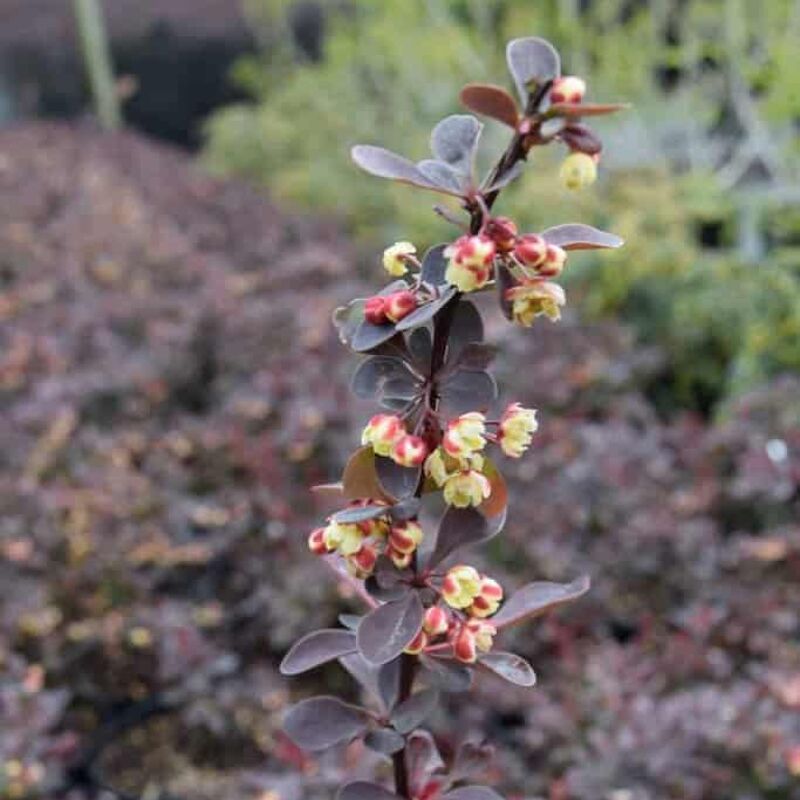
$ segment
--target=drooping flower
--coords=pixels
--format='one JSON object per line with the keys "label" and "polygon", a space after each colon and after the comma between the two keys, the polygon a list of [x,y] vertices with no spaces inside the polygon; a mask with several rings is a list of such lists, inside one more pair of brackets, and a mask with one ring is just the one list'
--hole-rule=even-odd
{"label": "drooping flower", "polygon": [[408,270],[407,262],[408,256],[412,256],[417,252],[416,248],[412,243],[405,241],[399,241],[384,250],[382,260],[384,268],[390,275],[397,277],[403,276]]}
{"label": "drooping flower", "polygon": [[477,659],[478,652],[490,652],[493,646],[493,640],[497,630],[493,625],[483,620],[471,619],[466,622],[456,630],[452,641],[454,654],[457,659],[465,663],[474,663]]}
{"label": "drooping flower", "polygon": [[536,234],[525,234],[517,239],[514,249],[514,254],[518,261],[526,266],[535,268],[545,260],[547,248],[547,243],[544,238]]}
{"label": "drooping flower", "polygon": [[562,184],[568,190],[575,191],[583,189],[593,184],[597,178],[597,161],[593,156],[580,152],[573,152],[564,159],[559,170],[559,177]]}
{"label": "drooping flower", "polygon": [[480,588],[478,593],[468,611],[471,616],[479,618],[485,618],[491,616],[496,613],[503,599],[503,590],[500,584],[493,579],[486,576],[481,576]]}
{"label": "drooping flower", "polygon": [[438,487],[442,487],[452,473],[448,469],[444,457],[443,452],[441,448],[436,448],[427,458],[424,465],[424,471],[425,475],[433,480]]}
{"label": "drooping flower", "polygon": [[445,280],[463,292],[471,292],[483,288],[492,276],[492,267],[496,251],[496,244],[486,235],[466,235],[459,238],[445,250],[445,256],[449,259],[445,274]]}
{"label": "drooping flower", "polygon": [[469,607],[480,592],[481,586],[481,576],[475,568],[467,565],[460,565],[451,568],[445,576],[442,586],[442,596],[446,603],[457,610]]}
{"label": "drooping flower", "polygon": [[407,434],[402,421],[397,415],[379,414],[372,417],[363,432],[361,441],[363,445],[371,445],[376,454],[389,457],[396,442]]}
{"label": "drooping flower", "polygon": [[582,78],[575,76],[562,76],[554,80],[550,92],[550,100],[554,103],[571,103],[576,104],[582,101],[586,92],[586,83]]}
{"label": "drooping flower", "polygon": [[508,406],[501,418],[498,429],[498,443],[505,454],[514,458],[520,458],[532,441],[532,436],[538,428],[535,410],[522,407],[519,403],[513,403]]}
{"label": "drooping flower", "polygon": [[486,444],[485,433],[485,416],[479,412],[468,412],[449,422],[442,441],[442,446],[446,453],[454,458],[464,459],[484,448]]}
{"label": "drooping flower", "polygon": [[485,229],[485,233],[495,244],[497,252],[504,253],[510,252],[514,248],[518,231],[517,226],[513,220],[507,217],[500,216],[491,218],[486,225]]}
{"label": "drooping flower", "polygon": [[340,523],[333,520],[324,530],[324,542],[329,551],[336,551],[345,556],[352,556],[360,550],[366,537],[360,526],[353,523]]}
{"label": "drooping flower", "polygon": [[406,434],[397,439],[394,443],[390,454],[391,458],[397,463],[406,467],[412,467],[421,465],[425,460],[428,453],[428,448],[424,440],[418,436],[414,435]]}
{"label": "drooping flower", "polygon": [[449,631],[451,619],[450,615],[445,609],[440,606],[432,606],[426,610],[423,622],[423,628],[428,635],[432,638],[443,635]]}
{"label": "drooping flower", "polygon": [[393,525],[390,531],[388,541],[391,548],[398,553],[405,555],[414,553],[422,541],[424,536],[422,528],[417,521],[407,520]]}
{"label": "drooping flower", "polygon": [[323,555],[328,553],[329,551],[328,547],[325,542],[325,528],[320,527],[313,530],[309,535],[308,542],[309,550],[316,555]]}
{"label": "drooping flower", "polygon": [[541,264],[538,265],[537,271],[542,277],[553,278],[558,276],[563,270],[567,257],[566,251],[562,248],[556,245],[548,245],[546,249],[545,257]]}
{"label": "drooping flower", "polygon": [[377,548],[373,544],[365,543],[359,550],[348,559],[348,562],[356,576],[360,578],[368,577],[373,572],[378,556]]}
{"label": "drooping flower", "polygon": [[537,316],[544,315],[553,321],[560,320],[560,307],[565,304],[566,298],[562,287],[554,283],[538,280],[533,280],[520,284],[507,290],[506,299],[512,303],[512,315],[514,322],[526,327],[530,327]]}
{"label": "drooping flower", "polygon": [[491,495],[491,483],[486,476],[474,469],[461,471],[449,477],[444,484],[443,493],[444,500],[447,504],[460,508],[479,505]]}

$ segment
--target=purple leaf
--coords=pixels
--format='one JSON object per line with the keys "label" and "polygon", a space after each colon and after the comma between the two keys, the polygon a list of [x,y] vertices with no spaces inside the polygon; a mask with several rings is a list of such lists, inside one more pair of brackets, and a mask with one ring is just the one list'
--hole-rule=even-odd
{"label": "purple leaf", "polygon": [[479,664],[505,680],[518,686],[525,687],[533,687],[536,683],[536,676],[534,671],[525,659],[515,654],[501,651],[492,651],[481,656]]}
{"label": "purple leaf", "polygon": [[470,787],[463,787],[449,792],[442,797],[442,800],[503,800],[503,798],[493,790],[487,787],[475,786]]}
{"label": "purple leaf", "polygon": [[390,459],[380,456],[375,456],[375,467],[380,483],[384,490],[397,499],[406,498],[414,494],[419,481],[421,467],[405,467],[397,464]]}
{"label": "purple leaf", "polygon": [[550,43],[543,39],[536,37],[514,39],[508,43],[506,52],[507,64],[515,83],[523,105],[527,104],[529,92],[560,75],[560,59],[557,52]]}
{"label": "purple leaf", "polygon": [[462,175],[471,175],[475,156],[483,125],[474,117],[470,115],[451,115],[440,121],[433,130],[431,136],[431,150],[436,158],[449,165]]}
{"label": "purple leaf", "polygon": [[362,361],[353,376],[351,383],[351,387],[355,395],[363,399],[370,399],[384,393],[387,382],[392,381],[403,381],[414,387],[415,379],[402,359],[388,356],[372,356]]}
{"label": "purple leaf", "polygon": [[339,615],[338,620],[344,627],[351,631],[355,631],[361,619],[361,616],[353,614],[348,614],[344,613]]}
{"label": "purple leaf", "polygon": [[399,796],[385,789],[377,784],[362,781],[358,781],[344,786],[339,792],[337,796],[337,800],[401,800]]}
{"label": "purple leaf", "polygon": [[406,158],[384,148],[370,145],[357,145],[351,149],[351,156],[354,162],[365,171],[375,176],[407,183],[423,188],[438,190],[437,186],[422,174],[415,164]]}
{"label": "purple leaf", "polygon": [[344,509],[332,515],[332,519],[337,522],[342,524],[351,523],[355,523],[372,519],[388,514],[390,510],[390,506],[374,504],[375,505],[359,506]]}
{"label": "purple leaf", "polygon": [[362,297],[353,301],[344,306],[338,307],[334,312],[332,316],[333,323],[338,332],[340,341],[344,344],[349,345],[356,330],[364,318],[364,305],[365,301]]}
{"label": "purple leaf", "polygon": [[466,344],[474,342],[482,342],[484,337],[483,321],[478,310],[470,300],[462,300],[455,309],[451,326],[448,345],[450,357],[454,357]]}
{"label": "purple leaf", "polygon": [[465,742],[458,749],[453,767],[449,777],[454,781],[468,779],[487,770],[491,764],[495,749],[490,745],[471,742]]}
{"label": "purple leaf", "polygon": [[[339,662],[350,675],[377,700],[383,702],[378,683],[379,681],[380,668],[368,663],[360,653],[356,652],[339,658]],[[390,710],[391,706],[384,704],[385,711]]]}
{"label": "purple leaf", "polygon": [[439,187],[448,192],[456,194],[464,194],[468,187],[465,184],[464,176],[459,174],[451,165],[443,161],[432,159],[429,159],[418,162],[417,167],[421,173]]}
{"label": "purple leaf", "polygon": [[599,249],[618,248],[624,244],[624,240],[613,234],[600,230],[588,225],[572,223],[560,225],[549,228],[540,234],[548,243],[559,246],[566,250],[579,249]]}
{"label": "purple leaf", "polygon": [[572,150],[576,150],[591,155],[599,154],[602,150],[602,143],[598,136],[586,126],[581,124],[573,123],[566,127],[561,134],[562,141]]}
{"label": "purple leaf", "polygon": [[537,616],[567,602],[574,600],[586,593],[590,587],[590,581],[588,576],[583,576],[568,584],[548,582],[534,582],[523,587],[515,592],[492,619],[492,624],[498,628],[503,628],[520,623],[524,620]]}
{"label": "purple leaf", "polygon": [[401,657],[398,657],[378,667],[377,676],[377,685],[379,696],[385,708],[390,711],[393,709],[397,701],[400,687]]}
{"label": "purple leaf", "polygon": [[410,774],[416,776],[429,776],[444,767],[444,763],[432,736],[428,731],[417,730],[408,737],[407,746],[407,759]]}
{"label": "purple leaf", "polygon": [[450,506],[445,513],[438,528],[435,547],[427,564],[427,568],[434,568],[459,548],[474,545],[488,537],[488,528],[486,520],[482,514],[474,508],[458,508]]}
{"label": "purple leaf", "polygon": [[368,733],[364,740],[367,747],[377,752],[387,755],[391,755],[403,749],[405,745],[405,740],[403,736],[395,731],[385,728],[372,731]]}
{"label": "purple leaf", "polygon": [[370,596],[382,602],[388,602],[401,599],[409,591],[409,587],[405,584],[399,583],[393,585],[385,586],[380,583],[375,575],[371,575],[364,580],[364,587]]}
{"label": "purple leaf", "polygon": [[496,346],[478,342],[471,342],[466,344],[458,355],[452,367],[470,371],[484,371],[493,361],[497,353],[497,348]]}
{"label": "purple leaf", "polygon": [[397,331],[405,331],[425,324],[431,320],[449,301],[456,293],[456,288],[451,286],[441,292],[439,297],[424,304],[398,322],[395,327]]}
{"label": "purple leaf", "polygon": [[419,498],[411,497],[400,502],[390,508],[390,514],[393,520],[398,521],[403,521],[417,517],[419,512],[420,504]]}
{"label": "purple leaf", "polygon": [[286,655],[280,665],[281,674],[291,676],[300,674],[330,661],[357,650],[355,634],[349,631],[338,629],[325,629],[310,633],[296,642]]}
{"label": "purple leaf", "polygon": [[309,698],[289,709],[284,719],[284,729],[287,734],[299,747],[311,751],[323,750],[338,743],[351,740],[366,730],[366,717],[362,709],[346,704],[334,697],[326,697]]}
{"label": "purple leaf", "polygon": [[391,323],[384,323],[380,325],[376,325],[363,319],[357,327],[349,343],[353,350],[360,353],[370,351],[393,338],[397,332],[396,326]]}
{"label": "purple leaf", "polygon": [[393,711],[390,718],[392,724],[397,731],[402,734],[408,734],[419,726],[436,708],[439,698],[439,693],[434,689],[427,689],[416,693],[398,705]]}
{"label": "purple leaf", "polygon": [[506,292],[515,285],[513,277],[507,267],[503,264],[499,264],[496,269],[496,283],[498,294],[498,299],[500,307],[505,317],[510,320],[512,317],[512,305],[506,298]]}
{"label": "purple leaf", "polygon": [[492,376],[484,371],[474,371],[460,370],[447,377],[443,382],[440,390],[441,396],[441,413],[449,418],[470,411],[485,409],[492,405],[497,398],[498,394],[497,384]]}
{"label": "purple leaf", "polygon": [[413,330],[408,338],[408,348],[414,361],[416,367],[425,374],[429,374],[432,349],[432,339],[430,331],[426,328],[422,327]]}
{"label": "purple leaf", "polygon": [[357,641],[359,650],[368,662],[378,665],[386,663],[398,657],[420,631],[424,612],[422,604],[416,592],[410,592],[402,599],[384,604],[364,617],[357,631]]}
{"label": "purple leaf", "polygon": [[459,693],[468,691],[472,684],[472,672],[470,668],[458,662],[435,657],[422,657],[422,662],[427,672],[427,677],[436,687],[445,692]]}
{"label": "purple leaf", "polygon": [[421,277],[424,282],[436,286],[443,284],[445,281],[444,275],[447,267],[447,260],[444,255],[444,251],[448,245],[441,244],[430,248],[426,251],[421,264]]}

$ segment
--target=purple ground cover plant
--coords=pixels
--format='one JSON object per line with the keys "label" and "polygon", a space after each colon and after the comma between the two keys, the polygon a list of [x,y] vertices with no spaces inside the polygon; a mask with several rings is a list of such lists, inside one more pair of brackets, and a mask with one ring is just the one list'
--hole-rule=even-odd
{"label": "purple ground cover plant", "polygon": [[491,746],[466,742],[447,764],[438,752],[432,735],[420,727],[436,709],[441,692],[467,692],[477,669],[519,686],[532,687],[536,680],[532,667],[521,657],[495,644],[504,631],[582,595],[589,589],[588,579],[580,577],[568,584],[533,582],[511,593],[465,560],[464,551],[498,536],[506,519],[508,493],[494,454],[520,459],[528,448],[538,427],[536,411],[515,402],[498,411],[498,386],[488,370],[495,348],[484,342],[482,318],[470,295],[494,291],[507,320],[528,328],[541,315],[557,322],[566,295],[557,281],[571,249],[619,248],[621,238],[582,224],[559,225],[538,233],[521,233],[513,220],[491,211],[502,189],[521,176],[531,148],[561,142],[569,151],[560,171],[563,184],[574,190],[594,181],[602,144],[581,118],[615,112],[621,105],[583,103],[586,86],[582,78],[561,75],[559,56],[550,44],[536,37],[510,41],[506,57],[521,103],[496,85],[470,84],[460,95],[469,110],[503,123],[513,131],[510,143],[486,178],[477,180],[474,166],[483,125],[473,115],[451,115],[436,125],[430,138],[433,157],[416,163],[378,146],[358,145],[351,153],[356,164],[370,174],[457,198],[465,219],[451,218],[463,231],[454,241],[429,248],[419,260],[413,242],[398,242],[384,250],[383,265],[394,280],[374,296],[355,300],[337,311],[334,321],[342,341],[363,357],[353,378],[354,394],[375,399],[384,410],[369,421],[339,483],[318,487],[343,505],[309,536],[309,548],[352,584],[369,609],[363,616],[343,616],[340,628],[311,632],[294,645],[280,665],[284,675],[297,675],[335,659],[374,696],[374,707],[354,706],[332,696],[312,697],[288,710],[284,730],[297,745],[313,752],[362,737],[367,746],[392,760],[394,788],[362,780],[342,787],[339,800],[493,800],[496,791],[469,783],[491,759]]}

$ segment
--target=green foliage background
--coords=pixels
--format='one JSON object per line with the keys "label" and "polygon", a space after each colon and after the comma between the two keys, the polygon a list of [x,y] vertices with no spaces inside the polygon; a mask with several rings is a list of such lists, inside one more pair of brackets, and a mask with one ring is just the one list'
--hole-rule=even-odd
{"label": "green foliage background", "polygon": [[[413,239],[420,247],[450,236],[447,226],[431,212],[433,196],[411,197],[409,188],[380,182],[354,170],[348,158],[352,143],[379,143],[415,159],[426,157],[428,131],[442,116],[459,111],[458,90],[468,81],[508,82],[502,51],[508,38],[533,34],[551,39],[561,51],[566,72],[589,76],[591,99],[633,101],[633,111],[594,126],[607,144],[598,185],[579,197],[565,192],[555,180],[560,154],[537,155],[537,180],[524,181],[505,194],[500,208],[531,230],[575,218],[609,228],[629,239],[621,254],[572,259],[571,280],[592,313],[630,320],[642,341],[657,343],[667,355],[665,373],[656,390],[665,412],[686,407],[710,412],[725,398],[780,372],[800,369],[800,151],[796,129],[800,120],[800,73],[796,67],[800,9],[794,0],[671,0],[593,0],[388,0],[327,3],[324,57],[316,63],[304,58],[293,43],[289,24],[296,6],[287,0],[249,0],[250,16],[263,44],[261,55],[240,61],[234,78],[254,99],[219,112],[209,125],[206,158],[211,167],[262,182],[278,199],[296,206],[338,214],[366,247],[377,248],[394,239]],[[502,147],[508,133],[490,121],[484,135],[485,167]]]}

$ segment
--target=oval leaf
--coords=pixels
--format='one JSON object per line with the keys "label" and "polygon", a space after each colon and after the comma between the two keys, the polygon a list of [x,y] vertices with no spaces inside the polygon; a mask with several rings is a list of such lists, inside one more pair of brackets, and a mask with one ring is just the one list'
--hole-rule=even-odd
{"label": "oval leaf", "polygon": [[405,745],[405,740],[402,735],[390,729],[379,729],[369,732],[364,740],[367,747],[379,753],[386,755],[392,755],[402,750]]}
{"label": "oval leaf", "polygon": [[557,103],[551,105],[548,109],[548,116],[561,116],[571,118],[578,118],[586,116],[599,116],[630,108],[630,104],[624,103],[594,104],[590,103],[586,104],[572,103]]}
{"label": "oval leaf", "polygon": [[421,264],[421,277],[424,282],[436,286],[446,283],[444,277],[447,266],[447,260],[444,255],[444,251],[448,245],[441,244],[430,248],[426,251]]}
{"label": "oval leaf", "polygon": [[426,678],[434,685],[442,691],[452,693],[460,693],[468,691],[472,684],[472,672],[470,668],[459,662],[431,657],[423,657],[422,662],[426,671]]}
{"label": "oval leaf", "polygon": [[447,793],[442,798],[442,800],[503,800],[503,798],[493,790],[487,787],[473,786],[471,787],[463,787]]}
{"label": "oval leaf", "polygon": [[464,346],[454,362],[453,367],[471,371],[484,371],[492,362],[497,354],[497,350],[496,346],[478,342],[470,342]]}
{"label": "oval leaf", "polygon": [[561,134],[562,141],[572,150],[576,150],[589,155],[599,154],[602,150],[602,142],[596,134],[585,125],[573,123],[566,127]]}
{"label": "oval leaf", "polygon": [[415,382],[413,376],[406,365],[401,359],[388,356],[372,356],[362,361],[354,373],[351,383],[351,387],[355,395],[363,399],[370,399],[383,393],[388,381],[401,381],[406,382],[413,386]]}
{"label": "oval leaf", "polygon": [[417,328],[411,332],[408,338],[408,348],[417,368],[424,374],[428,374],[430,370],[430,364],[432,352],[432,339],[430,331],[426,328]]}
{"label": "oval leaf", "polygon": [[624,244],[624,240],[613,234],[600,230],[588,225],[574,223],[555,226],[547,229],[540,234],[549,244],[557,245],[566,250],[581,249],[600,249],[619,248]]}
{"label": "oval leaf", "polygon": [[453,316],[449,337],[448,347],[450,356],[454,358],[468,343],[477,342],[482,342],[484,337],[484,328],[481,316],[475,305],[470,300],[462,300],[456,307]]}
{"label": "oval leaf", "polygon": [[350,457],[345,467],[342,478],[342,491],[346,500],[356,500],[365,498],[380,499],[390,503],[393,499],[385,493],[379,481],[375,466],[375,456],[371,447],[365,446],[355,451]]}
{"label": "oval leaf", "polygon": [[332,515],[332,519],[337,522],[342,524],[351,523],[355,523],[372,519],[388,514],[392,510],[390,506],[384,505],[373,504],[365,506],[358,506],[344,509]]}
{"label": "oval leaf", "polygon": [[281,674],[291,676],[300,674],[344,655],[356,652],[357,648],[355,634],[350,631],[338,629],[323,629],[309,634],[297,641],[286,655],[280,665]]}
{"label": "oval leaf", "polygon": [[380,665],[397,658],[420,631],[424,612],[422,604],[416,592],[409,592],[403,599],[380,606],[362,619],[357,631],[357,642],[359,650],[369,663]]}
{"label": "oval leaf", "polygon": [[438,529],[435,547],[427,564],[427,568],[434,568],[459,548],[470,546],[480,542],[487,537],[488,531],[486,519],[476,508],[457,508],[450,505],[444,515]]}
{"label": "oval leaf", "polygon": [[492,651],[481,656],[480,664],[493,673],[507,681],[521,687],[533,687],[536,683],[536,676],[534,670],[526,660],[516,654],[498,651]]}
{"label": "oval leaf", "polygon": [[400,688],[400,683],[401,665],[402,657],[398,657],[380,666],[377,670],[377,687],[379,696],[385,708],[390,711],[396,704]]}
{"label": "oval leaf", "polygon": [[399,796],[385,789],[377,784],[362,781],[358,781],[344,786],[339,792],[337,796],[337,800],[401,800]]}
{"label": "oval leaf", "polygon": [[460,91],[460,98],[463,105],[473,111],[501,122],[515,129],[519,119],[517,106],[510,94],[500,87],[486,84],[469,84]]}
{"label": "oval leaf", "polygon": [[378,478],[383,489],[394,497],[400,499],[409,497],[414,494],[419,482],[421,467],[406,467],[396,464],[392,459],[376,456],[374,461]]}
{"label": "oval leaf", "polygon": [[490,458],[484,460],[483,472],[489,480],[491,485],[491,494],[479,507],[480,511],[490,520],[492,530],[491,537],[499,532],[502,522],[498,528],[495,519],[504,515],[508,505],[508,490],[504,477],[495,464]]}
{"label": "oval leaf", "polygon": [[416,693],[398,705],[391,714],[390,720],[395,729],[402,734],[408,734],[419,726],[435,709],[438,703],[439,695],[438,691],[434,689],[427,689]]}
{"label": "oval leaf", "polygon": [[460,195],[464,193],[468,185],[465,177],[449,164],[439,160],[433,159],[429,159],[418,162],[417,167],[421,173],[439,187],[448,193]]}
{"label": "oval leaf", "polygon": [[380,325],[376,325],[363,319],[358,325],[350,341],[351,348],[356,352],[361,353],[366,352],[378,347],[393,338],[397,332],[397,327],[393,324],[388,322]]}
{"label": "oval leaf", "polygon": [[352,160],[363,170],[375,176],[407,183],[421,187],[435,190],[439,188],[422,174],[413,162],[395,153],[384,148],[370,145],[357,145],[351,149]]}
{"label": "oval leaf", "polygon": [[552,80],[560,75],[560,59],[557,52],[550,43],[543,39],[536,37],[514,39],[508,43],[506,52],[507,64],[518,90],[523,106],[527,104],[529,92],[548,81]]}
{"label": "oval leaf", "polygon": [[431,135],[431,149],[435,157],[439,160],[450,166],[462,175],[467,176],[472,174],[475,155],[483,126],[476,118],[470,115],[451,115],[440,121],[434,128]]}
{"label": "oval leaf", "polygon": [[363,732],[367,724],[364,712],[359,708],[346,704],[334,697],[318,697],[305,700],[289,709],[284,719],[284,729],[287,734],[299,747],[311,751],[322,750],[341,742],[349,741]]}
{"label": "oval leaf", "polygon": [[590,587],[590,581],[588,576],[583,576],[570,583],[564,584],[549,582],[534,582],[516,591],[502,607],[498,613],[492,618],[492,622],[498,629],[510,626],[539,615],[567,602],[574,600],[586,593]]}
{"label": "oval leaf", "polygon": [[498,389],[494,378],[488,373],[484,371],[475,371],[459,370],[446,378],[441,387],[441,411],[445,416],[452,417],[470,411],[489,408],[498,396]]}

